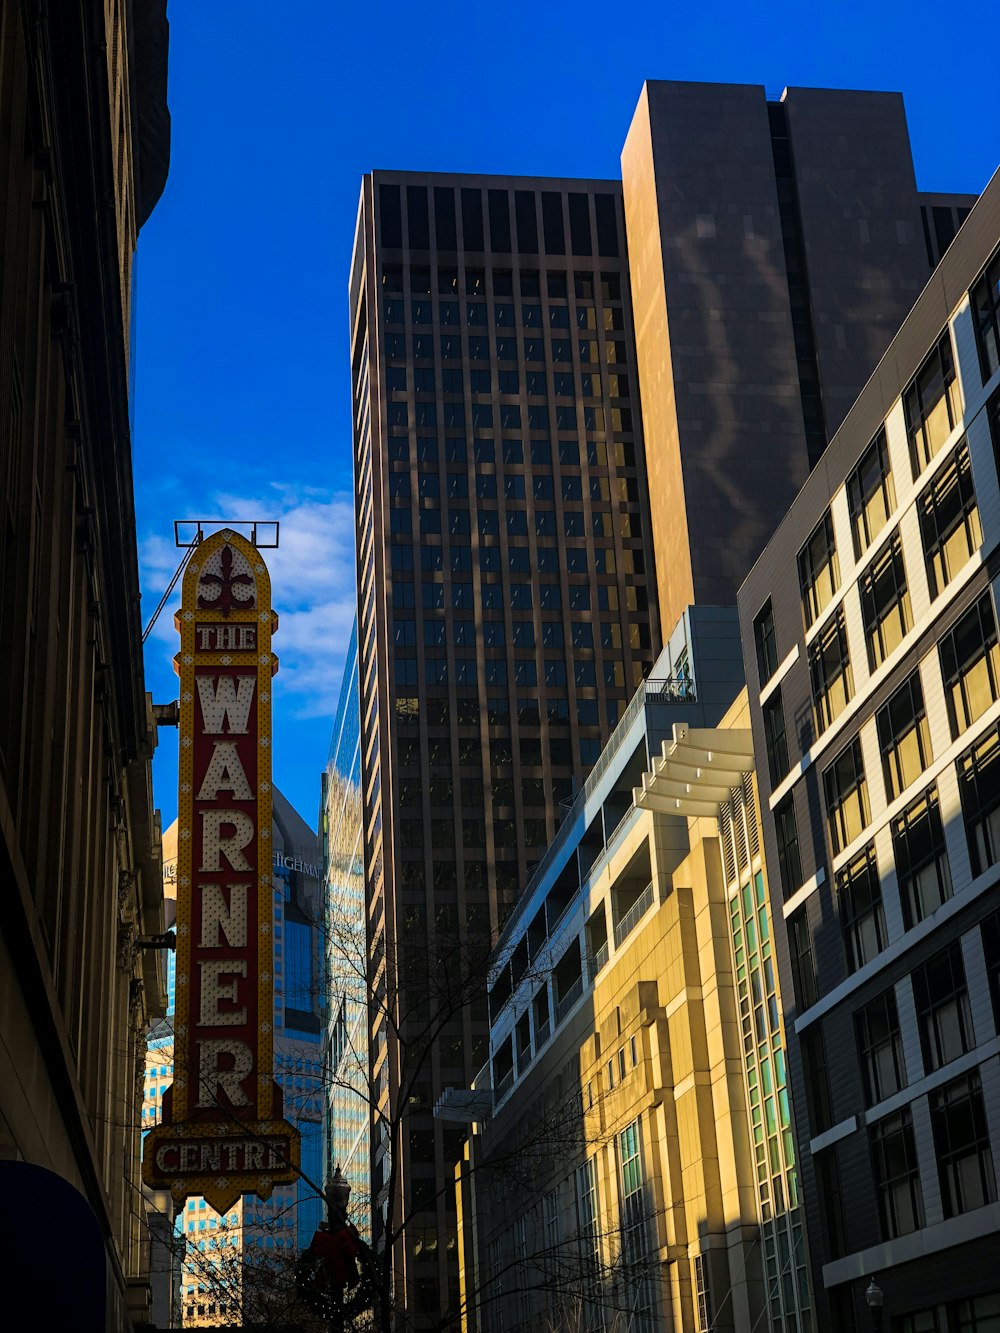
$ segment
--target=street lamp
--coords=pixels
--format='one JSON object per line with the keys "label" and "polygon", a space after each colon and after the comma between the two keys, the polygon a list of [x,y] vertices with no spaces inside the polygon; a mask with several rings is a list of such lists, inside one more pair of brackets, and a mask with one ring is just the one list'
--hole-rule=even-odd
{"label": "street lamp", "polygon": [[883,1327],[883,1310],[884,1294],[873,1276],[865,1292],[865,1299],[869,1310],[873,1328],[878,1333]]}
{"label": "street lamp", "polygon": [[342,1173],[338,1163],[335,1167],[333,1175],[327,1180],[324,1192],[327,1204],[329,1220],[331,1227],[336,1223],[343,1225],[347,1218],[348,1203],[351,1192],[351,1186]]}

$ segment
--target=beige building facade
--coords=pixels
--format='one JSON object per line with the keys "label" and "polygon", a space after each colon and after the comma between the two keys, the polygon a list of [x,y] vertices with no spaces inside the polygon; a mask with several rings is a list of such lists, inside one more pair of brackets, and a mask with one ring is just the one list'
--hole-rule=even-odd
{"label": "beige building facade", "polygon": [[809,1330],[813,1325],[785,1075],[783,1030],[771,946],[745,691],[718,728],[672,727],[630,792],[630,804],[543,940],[534,902],[501,946],[494,983],[511,967],[511,994],[493,1013],[490,1060],[464,1105],[476,1128],[458,1178],[464,1245],[463,1291],[466,1326],[496,1333],[534,1326],[568,1329]]}

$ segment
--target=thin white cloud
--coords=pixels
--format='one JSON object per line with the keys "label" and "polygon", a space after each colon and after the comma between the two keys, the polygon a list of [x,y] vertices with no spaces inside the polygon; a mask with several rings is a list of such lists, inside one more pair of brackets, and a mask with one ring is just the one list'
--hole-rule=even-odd
{"label": "thin white cloud", "polygon": [[[331,717],[335,709],[346,652],[356,609],[353,502],[349,494],[274,486],[262,495],[217,494],[209,497],[210,513],[265,516],[280,523],[280,547],[262,552],[271,574],[273,601],[279,615],[279,628],[273,644],[281,665],[275,692],[276,716],[285,709],[296,718]],[[144,619],[148,620],[182,555],[162,534],[147,534],[140,543]],[[147,659],[153,669],[169,665],[179,644],[172,619],[180,601],[179,585],[159,618],[147,645]]]}

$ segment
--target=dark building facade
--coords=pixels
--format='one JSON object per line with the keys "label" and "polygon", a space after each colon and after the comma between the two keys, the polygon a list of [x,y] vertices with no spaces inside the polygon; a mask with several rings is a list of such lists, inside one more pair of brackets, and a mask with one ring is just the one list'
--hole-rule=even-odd
{"label": "dark building facade", "polygon": [[689,603],[732,605],[741,582],[878,362],[975,196],[921,196],[917,190],[902,97],[897,93],[788,88],[779,99],[768,99],[762,86],[650,82],[645,85],[621,156],[647,459],[661,620],[669,628]]}
{"label": "dark building facade", "polygon": [[[363,183],[351,283],[363,787],[370,949],[379,990],[386,942],[401,948],[406,923],[495,932],[558,826],[560,807],[585,776],[659,648],[659,622],[646,582],[652,561],[620,184],[378,173]],[[406,1098],[413,1110],[398,1143],[374,1143],[375,1234],[395,1159],[401,1208],[414,1236],[422,1229],[440,1238],[435,1246],[402,1246],[396,1284],[418,1316],[457,1307],[456,1216],[449,1182],[458,1151],[430,1115],[443,1088],[466,1085],[486,1056],[485,996],[447,1027],[431,1064],[411,1086],[400,1089],[396,1047],[382,1032],[373,1035],[370,1077],[380,1099]]]}
{"label": "dark building facade", "polygon": [[[164,929],[158,818],[152,807],[150,760],[157,733],[143,678],[129,418],[130,308],[135,237],[163,191],[170,147],[166,91],[167,26],[163,1],[91,3],[25,3],[0,6],[0,455],[0,884],[0,1170],[3,1174],[3,1250],[10,1275],[3,1306],[10,1325],[125,1330],[149,1314],[148,1245],[139,1178],[140,1117],[146,1029],[165,1007],[163,955],[138,943]],[[71,1236],[55,1265],[44,1235]]]}
{"label": "dark building facade", "polygon": [[1000,1220],[996,1168],[1000,1131],[1000,661],[997,612],[1000,539],[1000,180],[993,178],[741,589],[739,604],[786,1029],[819,1326],[843,1331],[869,1326],[863,1293],[873,1277],[884,1293],[887,1326],[902,1333],[985,1328],[1000,1315]]}

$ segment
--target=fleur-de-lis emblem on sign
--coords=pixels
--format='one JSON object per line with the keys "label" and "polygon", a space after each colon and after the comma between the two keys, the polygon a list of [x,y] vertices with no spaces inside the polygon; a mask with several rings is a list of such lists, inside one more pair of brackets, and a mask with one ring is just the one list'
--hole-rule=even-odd
{"label": "fleur-de-lis emblem on sign", "polygon": [[202,573],[198,581],[199,589],[205,586],[206,592],[199,591],[198,606],[204,609],[220,610],[226,617],[233,608],[249,609],[254,607],[253,579],[249,574],[232,574],[233,552],[229,545],[224,545],[221,554],[221,576],[213,573]]}

